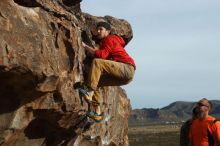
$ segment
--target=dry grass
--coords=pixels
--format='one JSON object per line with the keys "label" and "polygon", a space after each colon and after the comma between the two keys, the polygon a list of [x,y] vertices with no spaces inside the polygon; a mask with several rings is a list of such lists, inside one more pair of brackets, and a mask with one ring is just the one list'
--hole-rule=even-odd
{"label": "dry grass", "polygon": [[160,125],[156,125],[132,126],[129,127],[129,138],[130,146],[179,146],[179,135],[180,125],[178,124],[173,124],[165,125],[167,124],[162,124]]}

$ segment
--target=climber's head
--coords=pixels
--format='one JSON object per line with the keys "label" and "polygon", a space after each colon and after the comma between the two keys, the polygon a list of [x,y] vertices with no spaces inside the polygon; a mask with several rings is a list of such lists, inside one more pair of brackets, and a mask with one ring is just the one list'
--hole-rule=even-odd
{"label": "climber's head", "polygon": [[101,39],[102,39],[109,35],[111,31],[111,27],[109,23],[105,22],[99,22],[97,25],[96,29],[97,29],[98,38]]}

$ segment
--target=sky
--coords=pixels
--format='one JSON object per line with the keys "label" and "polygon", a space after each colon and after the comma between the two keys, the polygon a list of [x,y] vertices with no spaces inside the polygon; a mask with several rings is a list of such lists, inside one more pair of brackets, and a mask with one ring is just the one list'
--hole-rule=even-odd
{"label": "sky", "polygon": [[83,0],[81,4],[82,11],[95,16],[102,16],[109,15],[118,18],[127,20],[131,24],[133,32],[133,38],[126,47],[127,52],[132,56],[136,63],[137,67],[134,79],[130,84],[123,86],[131,102],[132,108],[161,108],[166,106],[175,101],[197,101],[204,97],[210,99],[216,99],[220,100],[220,18],[220,0]]}

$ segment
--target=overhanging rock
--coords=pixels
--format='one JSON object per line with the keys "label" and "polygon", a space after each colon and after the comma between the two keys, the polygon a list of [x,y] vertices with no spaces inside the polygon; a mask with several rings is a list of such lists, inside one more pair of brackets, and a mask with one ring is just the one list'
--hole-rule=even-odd
{"label": "overhanging rock", "polygon": [[86,58],[85,51],[81,44],[82,40],[88,41],[92,45],[96,45],[95,34],[95,25],[100,19],[104,19],[113,25],[113,32],[124,37],[129,42],[132,37],[132,31],[131,27],[127,21],[114,18],[109,16],[101,17],[97,17],[81,12],[80,5],[81,0],[1,0],[0,3],[0,144],[10,146],[39,146],[43,145],[52,146],[60,145],[91,146],[103,145],[112,146],[124,146],[129,145],[127,136],[128,124],[128,118],[131,109],[129,101],[124,90],[119,87],[106,87],[102,89],[103,98],[102,109],[106,114],[105,119],[102,123],[96,124],[91,124],[82,131],[79,122],[87,108],[87,104],[82,102],[79,97],[77,90],[73,88],[75,83],[84,81],[84,72],[85,68],[84,61]]}

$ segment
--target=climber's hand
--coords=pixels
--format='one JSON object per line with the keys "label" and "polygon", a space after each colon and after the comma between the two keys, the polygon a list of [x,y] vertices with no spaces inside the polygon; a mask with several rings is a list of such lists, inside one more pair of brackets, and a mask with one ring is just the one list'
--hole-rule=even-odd
{"label": "climber's hand", "polygon": [[83,42],[82,41],[82,46],[85,48],[88,46]]}
{"label": "climber's hand", "polygon": [[82,45],[88,53],[92,56],[94,56],[95,52],[97,49],[89,46],[83,42],[82,41]]}

